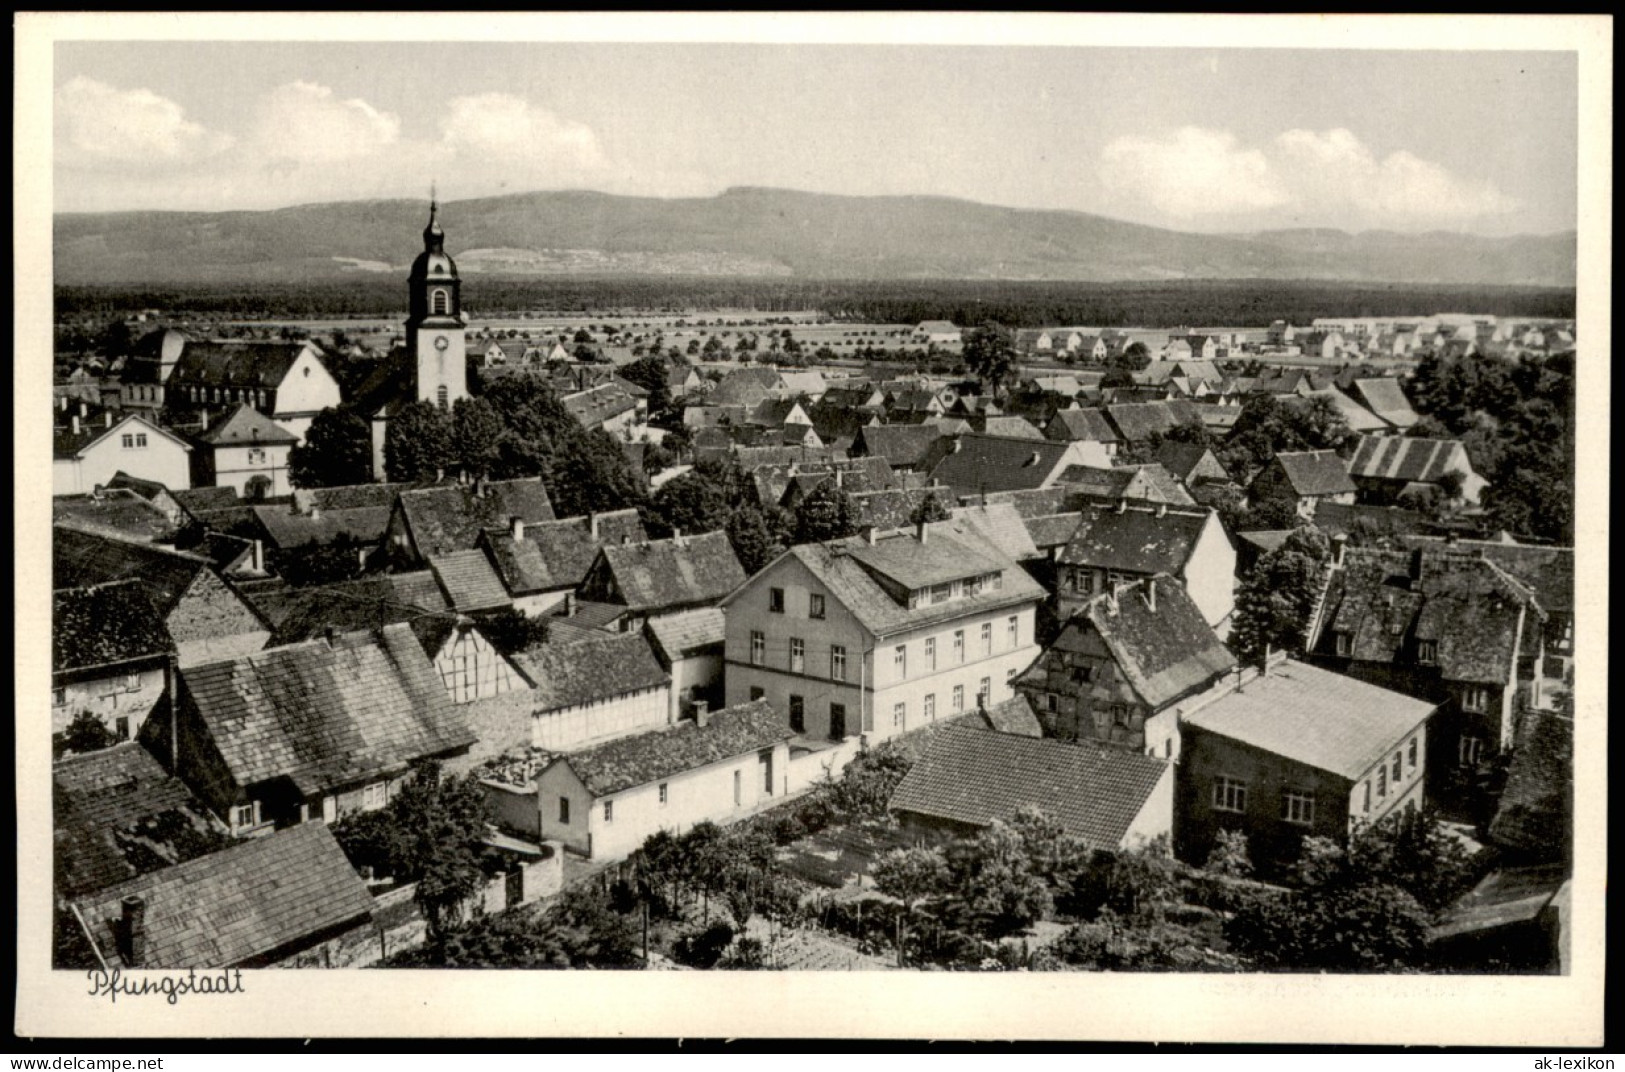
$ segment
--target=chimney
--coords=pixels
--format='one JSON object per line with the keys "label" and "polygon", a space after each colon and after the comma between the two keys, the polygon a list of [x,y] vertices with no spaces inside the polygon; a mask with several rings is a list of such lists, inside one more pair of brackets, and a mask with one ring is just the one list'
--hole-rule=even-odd
{"label": "chimney", "polygon": [[871,546],[877,545],[877,529],[872,524],[864,527],[862,534],[867,543]]}
{"label": "chimney", "polygon": [[82,399],[78,403],[78,415],[81,417],[88,417],[88,409],[86,404]]}
{"label": "chimney", "polygon": [[75,414],[70,417],[71,426],[71,430],[74,435],[78,435],[80,432],[80,420],[79,415]]}
{"label": "chimney", "polygon": [[[510,517],[511,534],[514,541],[518,542],[524,540],[525,526],[525,520],[520,516],[515,515]],[[596,523],[593,524],[594,532],[593,534],[596,538]]]}
{"label": "chimney", "polygon": [[128,966],[135,968],[144,966],[147,941],[147,933],[145,927],[145,902],[140,896],[130,895],[122,898],[121,940],[123,958]]}
{"label": "chimney", "polygon": [[70,399],[67,395],[62,395],[59,400],[61,412],[65,413],[68,411]]}
{"label": "chimney", "polygon": [[1273,650],[1270,644],[1266,642],[1260,669],[1260,677],[1267,677],[1273,660]]}
{"label": "chimney", "polygon": [[[591,539],[596,543],[601,540],[601,522],[600,515],[592,513],[589,517],[589,528]],[[517,530],[516,532],[516,538],[518,538]]]}
{"label": "chimney", "polygon": [[1166,516],[1167,512],[1167,502],[1159,502],[1156,507],[1155,513],[1155,517],[1160,519]]}
{"label": "chimney", "polygon": [[928,524],[923,515],[917,523],[917,540],[922,546],[926,544],[928,539]]}
{"label": "chimney", "polygon": [[308,517],[313,520],[319,519],[321,515],[321,511],[319,505],[313,500],[308,511]]}
{"label": "chimney", "polygon": [[697,727],[702,728],[708,726],[711,718],[708,700],[695,700],[693,703],[694,719]]}
{"label": "chimney", "polygon": [[104,413],[104,427],[109,428],[113,427],[113,414],[111,410],[106,410]]}
{"label": "chimney", "polygon": [[684,538],[680,528],[673,527],[673,533],[672,538],[675,545],[680,548],[685,546]]}
{"label": "chimney", "polygon": [[200,428],[206,430],[209,424],[209,410],[205,407],[200,410]]}
{"label": "chimney", "polygon": [[437,467],[435,471],[436,472],[435,483],[440,484],[444,479],[444,469]]}
{"label": "chimney", "polygon": [[1152,613],[1156,613],[1156,587],[1155,578],[1151,578],[1146,581],[1145,590],[1145,595],[1148,608]]}
{"label": "chimney", "polygon": [[252,547],[250,563],[252,571],[258,573],[263,573],[265,568],[264,563],[264,552],[263,541],[255,538],[252,542]]}
{"label": "chimney", "polygon": [[330,648],[336,647],[339,633],[337,627],[333,625],[328,625],[325,629],[325,638],[327,643]]}
{"label": "chimney", "polygon": [[951,449],[951,453],[959,453],[962,448],[962,441],[959,437],[955,437],[952,442]]}
{"label": "chimney", "polygon": [[839,489],[843,487],[844,470],[837,468],[834,471],[835,486]]}
{"label": "chimney", "polygon": [[1341,568],[1344,564],[1344,553],[1347,542],[1347,533],[1337,533],[1332,537],[1333,563],[1334,567]]}
{"label": "chimney", "polygon": [[1041,459],[1041,453],[1037,451],[1033,451],[1030,456],[1024,467],[1032,467],[1038,465]]}
{"label": "chimney", "polygon": [[1127,502],[1125,498],[1120,498],[1116,501],[1115,508],[1115,512],[1119,514],[1125,513],[1127,508]]}
{"label": "chimney", "polygon": [[481,499],[485,498],[487,489],[487,481],[482,474],[474,480],[475,497]]}

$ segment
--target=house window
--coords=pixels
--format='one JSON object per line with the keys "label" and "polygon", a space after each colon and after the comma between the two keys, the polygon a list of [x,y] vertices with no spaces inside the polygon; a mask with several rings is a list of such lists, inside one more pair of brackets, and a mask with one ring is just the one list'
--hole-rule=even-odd
{"label": "house window", "polygon": [[930,604],[934,605],[946,602],[952,598],[952,584],[939,584],[931,586],[928,592],[928,600]]}
{"label": "house window", "polygon": [[844,705],[839,703],[831,703],[829,709],[830,724],[829,733],[830,738],[834,740],[843,740],[846,736],[846,723],[845,719],[846,713]]}
{"label": "house window", "polygon": [[558,801],[558,822],[567,826],[570,822],[570,798],[561,796]]}
{"label": "house window", "polygon": [[1393,756],[1392,773],[1392,779],[1396,784],[1401,781],[1403,777],[1402,758],[1402,753],[1397,751]]}
{"label": "house window", "polygon": [[765,657],[765,635],[759,631],[752,631],[750,635],[750,660],[752,665],[759,666],[763,665]]}
{"label": "house window", "polygon": [[260,448],[251,448],[248,453],[248,463],[251,465],[261,465],[265,464],[266,458],[266,454],[264,450]]}
{"label": "house window", "polygon": [[906,703],[900,702],[893,705],[893,727],[897,730],[903,730],[906,726]]}
{"label": "house window", "polygon": [[935,637],[927,638],[924,642],[924,653],[925,669],[929,672],[934,672],[936,669],[936,648]]}
{"label": "house window", "polygon": [[121,438],[123,449],[134,449],[134,434],[124,434]]}
{"label": "house window", "polygon": [[825,598],[822,594],[816,593],[809,594],[809,618],[814,619],[824,619],[826,616],[825,605]]}
{"label": "house window", "polygon": [[1045,695],[1045,702],[1046,710],[1052,713],[1057,710],[1057,698],[1053,693]]}
{"label": "house window", "polygon": [[736,769],[733,773],[733,800],[736,807],[742,804],[742,772]]}
{"label": "house window", "polygon": [[363,809],[367,811],[373,811],[381,809],[387,802],[387,783],[380,782],[368,785],[364,788],[363,803]]}
{"label": "house window", "polygon": [[963,630],[956,630],[953,635],[953,641],[954,655],[956,664],[962,664],[965,659],[965,643]]}
{"label": "house window", "polygon": [[609,823],[613,822],[613,800],[607,800],[603,802],[603,819],[605,823]]}
{"label": "house window", "polygon": [[981,624],[981,641],[984,656],[991,655],[993,650],[993,628],[991,622]]}
{"label": "house window", "polygon": [[985,706],[991,702],[991,678],[985,677],[980,680],[978,692],[978,701],[979,705]]}
{"label": "house window", "polygon": [[437,403],[440,409],[445,410],[449,408],[449,393],[448,388],[444,385],[437,387]]}
{"label": "house window", "polygon": [[896,675],[900,680],[907,677],[907,668],[906,645],[898,645],[894,650],[894,667]]}
{"label": "house window", "polygon": [[791,672],[802,673],[805,669],[805,642],[800,638],[791,638],[789,644],[789,668]]}
{"label": "house window", "polygon": [[785,606],[785,593],[783,588],[773,587],[770,591],[769,609],[771,613],[783,614]]}
{"label": "house window", "polygon": [[1408,745],[1409,761],[1409,767],[1413,772],[1416,768],[1418,760],[1418,742],[1417,738],[1413,736],[1409,741]]}
{"label": "house window", "polygon": [[765,698],[765,690],[759,686],[751,686],[749,696],[752,702]]}
{"label": "house window", "polygon": [[449,293],[443,289],[434,289],[432,293],[432,314],[439,316],[447,315],[449,311]]}
{"label": "house window", "polygon": [[1224,776],[1217,776],[1214,781],[1213,806],[1215,810],[1238,813],[1246,812],[1247,786],[1244,782]]}
{"label": "house window", "polygon": [[1368,778],[1363,784],[1364,791],[1363,796],[1363,811],[1368,813],[1371,809],[1372,795],[1372,789],[1370,780]]}
{"label": "house window", "polygon": [[954,685],[952,693],[952,711],[956,713],[964,711],[964,685]]}
{"label": "house window", "polygon": [[669,787],[668,783],[660,783],[658,787],[658,798],[659,804],[662,808],[667,805],[669,800]]}
{"label": "house window", "polygon": [[116,718],[115,732],[116,736],[119,741],[126,741],[130,739],[130,729],[129,718],[126,716],[120,716]]}
{"label": "house window", "polygon": [[1418,644],[1418,661],[1425,664],[1437,664],[1437,642],[1433,640],[1420,640]]}
{"label": "house window", "polygon": [[804,697],[792,693],[789,697],[789,721],[790,727],[794,732],[801,733],[805,731]]}
{"label": "house window", "polygon": [[232,826],[239,829],[252,827],[255,823],[256,803],[252,803],[235,806],[232,812]]}
{"label": "house window", "polygon": [[1341,657],[1347,657],[1351,655],[1352,651],[1352,639],[1351,634],[1344,632],[1338,632],[1335,634],[1336,646],[1336,654]]}
{"label": "house window", "polygon": [[1016,616],[1010,616],[1007,621],[1007,633],[1009,646],[1013,649],[1019,646],[1019,618]]}
{"label": "house window", "polygon": [[932,721],[935,717],[935,695],[932,693],[925,696],[923,702],[923,715],[926,721]]}
{"label": "house window", "polygon": [[976,596],[980,594],[982,581],[980,577],[969,578],[962,582],[964,596],[968,598]]}
{"label": "house window", "polygon": [[1386,796],[1388,787],[1386,766],[1379,766],[1377,774],[1377,792],[1379,799]]}
{"label": "house window", "polygon": [[1305,825],[1312,825],[1314,821],[1314,793],[1288,790],[1283,792],[1282,801],[1282,819],[1290,823]]}
{"label": "house window", "polygon": [[1484,741],[1476,736],[1464,735],[1459,739],[1458,754],[1460,765],[1465,767],[1476,766],[1481,759]]}
{"label": "house window", "polygon": [[59,707],[67,705],[67,691],[66,687],[57,687],[53,689],[53,706]]}
{"label": "house window", "polygon": [[846,664],[847,658],[845,646],[839,645],[832,645],[830,651],[830,677],[836,681],[846,681]]}
{"label": "house window", "polygon": [[1470,712],[1480,713],[1486,710],[1489,702],[1488,689],[1480,686],[1473,686],[1466,689],[1463,695],[1462,702],[1463,709]]}
{"label": "house window", "polygon": [[1112,719],[1115,726],[1123,728],[1130,728],[1132,721],[1131,709],[1125,705],[1112,705],[1111,710]]}

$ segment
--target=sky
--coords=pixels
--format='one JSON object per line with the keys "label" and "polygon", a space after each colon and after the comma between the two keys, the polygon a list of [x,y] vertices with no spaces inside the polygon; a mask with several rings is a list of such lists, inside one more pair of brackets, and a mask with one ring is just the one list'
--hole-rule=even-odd
{"label": "sky", "polygon": [[53,57],[53,182],[57,211],[266,209],[320,201],[426,196],[433,182],[444,200],[567,187],[649,197],[707,197],[733,186],[771,186],[847,195],[932,194],[1014,207],[1074,210],[1182,230],[1218,232],[1288,227],[1537,234],[1576,229],[1577,61],[1572,52],[886,45],[363,42],[58,41]]}

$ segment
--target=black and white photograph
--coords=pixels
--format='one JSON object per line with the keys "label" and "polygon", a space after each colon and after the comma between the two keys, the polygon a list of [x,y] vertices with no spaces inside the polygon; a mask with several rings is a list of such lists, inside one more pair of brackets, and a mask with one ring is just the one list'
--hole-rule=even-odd
{"label": "black and white photograph", "polygon": [[[909,15],[18,16],[16,456],[20,971],[51,999],[18,1014],[42,1034],[281,1034],[378,1034],[377,1008],[399,1034],[599,1034],[657,1015],[664,1034],[1491,1043],[1601,1040],[1606,712],[1611,20],[1591,17]],[[415,1023],[410,1006],[432,992],[449,1012]]]}

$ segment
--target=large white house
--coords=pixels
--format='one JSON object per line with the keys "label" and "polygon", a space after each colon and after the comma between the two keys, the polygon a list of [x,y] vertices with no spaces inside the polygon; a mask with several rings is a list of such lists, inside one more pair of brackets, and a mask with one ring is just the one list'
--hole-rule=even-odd
{"label": "large white house", "polygon": [[133,414],[114,420],[110,411],[95,422],[70,414],[67,425],[53,430],[53,495],[82,494],[108,484],[119,471],[137,478],[158,483],[172,491],[189,489],[192,485],[190,467],[191,445],[147,418]]}

